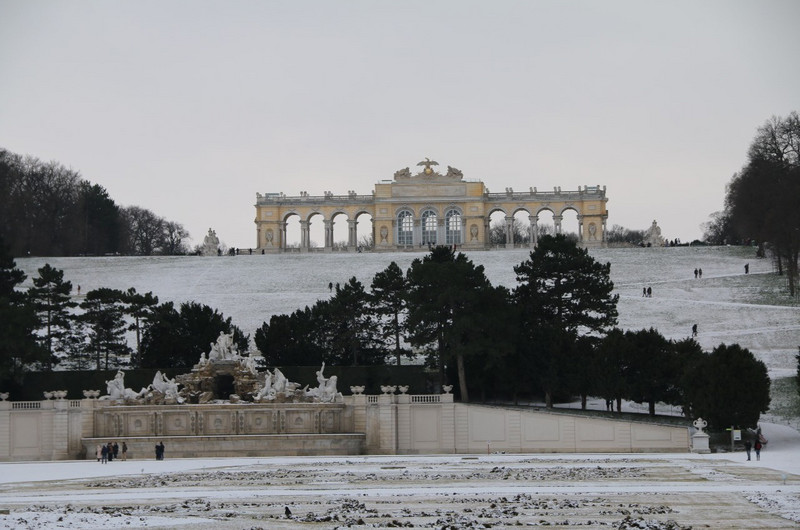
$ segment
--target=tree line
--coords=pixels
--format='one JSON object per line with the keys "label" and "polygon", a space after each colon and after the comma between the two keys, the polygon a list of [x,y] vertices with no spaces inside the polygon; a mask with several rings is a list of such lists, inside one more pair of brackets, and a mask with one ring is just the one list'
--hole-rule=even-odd
{"label": "tree line", "polygon": [[119,207],[105,189],[82,178],[79,173],[54,161],[44,162],[34,157],[22,156],[0,148],[0,234],[15,256],[37,255],[54,256],[120,254],[150,255],[155,254],[183,254],[187,252],[188,233],[181,224],[163,218],[147,209],[136,206]]}
{"label": "tree line", "polygon": [[275,315],[255,332],[255,343],[269,365],[326,363],[332,365],[399,363],[403,357],[423,356],[427,365],[439,374],[439,383],[454,382],[463,401],[477,394],[479,400],[512,400],[542,396],[549,408],[556,400],[579,396],[585,409],[588,395],[604,398],[619,410],[621,399],[647,404],[652,415],[658,402],[679,406],[687,417],[704,416],[715,427],[735,425],[755,426],[760,414],[768,409],[770,382],[765,364],[739,345],[721,345],[707,354],[693,338],[676,341],[667,340],[655,329],[624,331],[617,328],[617,298],[609,278],[610,264],[599,264],[584,250],[564,236],[543,236],[527,260],[515,267],[518,285],[512,290],[491,285],[482,268],[449,247],[435,247],[426,257],[414,260],[405,274],[394,261],[373,277],[369,290],[354,277],[342,285],[330,285],[331,298],[285,315]]}
{"label": "tree line", "polygon": [[[681,407],[688,417],[703,416],[716,428],[731,425],[753,426],[769,404],[769,379],[765,365],[739,345],[721,345],[706,354],[695,340],[668,341],[655,329],[623,331],[616,327],[618,296],[613,294],[609,263],[598,263],[572,240],[559,236],[543,236],[525,261],[514,267],[518,284],[512,290],[491,284],[482,268],[450,247],[436,247],[404,271],[394,262],[375,274],[368,289],[354,277],[342,284],[329,284],[331,297],[289,314],[275,315],[256,330],[253,342],[263,358],[262,366],[400,364],[402,359],[420,356],[442,384],[455,383],[462,401],[519,400],[543,396],[548,408],[558,400],[579,396],[585,409],[588,395],[602,397],[619,411],[621,399],[647,404],[652,416],[659,401]],[[13,288],[26,279],[6,253],[1,264],[0,320],[4,321],[0,342],[3,376],[18,376],[25,369],[51,370],[59,361],[72,368],[108,369],[123,366],[189,370],[222,332],[232,333],[240,351],[247,351],[250,338],[215,309],[196,303],[160,303],[154,294],[101,288],[88,292],[79,306],[71,295],[72,287],[61,272],[45,264],[27,293]],[[135,333],[135,348],[129,348],[126,333]]]}
{"label": "tree line", "polygon": [[772,117],[759,129],[748,151],[748,161],[741,171],[735,174],[727,186],[724,211],[714,213],[705,227],[705,240],[715,244],[734,244],[748,242],[756,242],[760,256],[770,253],[774,260],[779,274],[786,274],[790,296],[797,295],[798,267],[800,260],[800,115],[793,111],[786,117]]}

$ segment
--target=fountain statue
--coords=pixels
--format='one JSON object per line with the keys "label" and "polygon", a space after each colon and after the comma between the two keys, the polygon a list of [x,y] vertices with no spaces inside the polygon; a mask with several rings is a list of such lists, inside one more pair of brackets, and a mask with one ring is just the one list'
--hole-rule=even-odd
{"label": "fountain statue", "polygon": [[169,379],[160,371],[157,372],[151,385],[152,390],[159,393],[163,396],[162,399],[165,402],[183,403],[185,399],[178,394],[178,383],[173,379]]}
{"label": "fountain statue", "polygon": [[332,403],[342,396],[340,392],[337,391],[337,376],[332,376],[329,378],[324,377],[324,373],[325,363],[323,362],[320,370],[316,372],[319,387],[306,391],[306,396],[317,400],[324,403]]}
{"label": "fountain statue", "polygon": [[148,389],[144,388],[138,393],[131,389],[125,387],[124,380],[124,372],[119,369],[114,379],[106,381],[108,395],[102,397],[99,399],[112,400],[136,400],[141,398],[146,394]]}

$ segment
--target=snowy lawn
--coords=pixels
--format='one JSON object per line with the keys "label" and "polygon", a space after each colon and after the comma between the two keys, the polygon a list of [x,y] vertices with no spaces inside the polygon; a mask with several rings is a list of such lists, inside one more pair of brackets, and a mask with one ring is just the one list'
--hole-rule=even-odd
{"label": "snowy lawn", "polygon": [[395,526],[426,528],[478,528],[522,526],[557,526],[561,528],[796,528],[800,521],[800,436],[791,428],[765,423],[764,430],[770,440],[759,461],[746,462],[744,453],[702,455],[688,454],[573,454],[406,456],[298,457],[116,461],[105,465],[95,461],[18,463],[0,463],[0,507],[10,511],[0,515],[0,528],[383,528]]}

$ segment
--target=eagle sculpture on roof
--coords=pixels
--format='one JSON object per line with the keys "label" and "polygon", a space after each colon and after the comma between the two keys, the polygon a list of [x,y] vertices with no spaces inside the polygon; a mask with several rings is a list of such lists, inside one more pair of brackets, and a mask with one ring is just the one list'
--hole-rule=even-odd
{"label": "eagle sculpture on roof", "polygon": [[430,159],[426,157],[424,161],[419,162],[417,165],[420,166],[425,166],[425,169],[423,170],[424,174],[429,175],[433,173],[433,171],[431,168],[432,165],[439,165],[438,162],[430,160]]}

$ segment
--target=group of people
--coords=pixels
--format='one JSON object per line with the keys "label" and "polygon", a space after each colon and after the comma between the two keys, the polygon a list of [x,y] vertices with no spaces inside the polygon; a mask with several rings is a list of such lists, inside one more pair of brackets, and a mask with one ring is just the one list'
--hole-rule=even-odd
{"label": "group of people", "polygon": [[702,268],[695,268],[694,271],[694,276],[696,279],[701,278],[702,278],[703,273]]}
{"label": "group of people", "polygon": [[643,292],[642,296],[645,297],[652,297],[652,288],[650,287],[643,287]]}
{"label": "group of people", "polygon": [[122,459],[123,461],[127,460],[127,452],[128,448],[126,442],[123,441],[121,449],[117,442],[109,442],[104,445],[98,444],[96,447],[96,455],[97,461],[104,464],[118,458],[121,450]]}
{"label": "group of people", "polygon": [[754,438],[753,443],[749,438],[745,440],[744,445],[747,456],[747,460],[750,461],[751,459],[751,449],[754,449],[755,451],[757,461],[760,461],[760,453],[763,447],[767,443],[766,439],[761,432],[761,428],[759,427],[756,432]]}
{"label": "group of people", "polygon": [[[121,451],[121,457],[123,461],[127,460],[128,447],[125,441],[123,441],[121,446],[116,442],[109,442],[105,445],[99,444],[96,447],[96,457],[98,462],[105,463],[112,461],[119,458]],[[162,441],[155,445],[155,454],[156,460],[164,460],[165,447],[163,441]]]}

